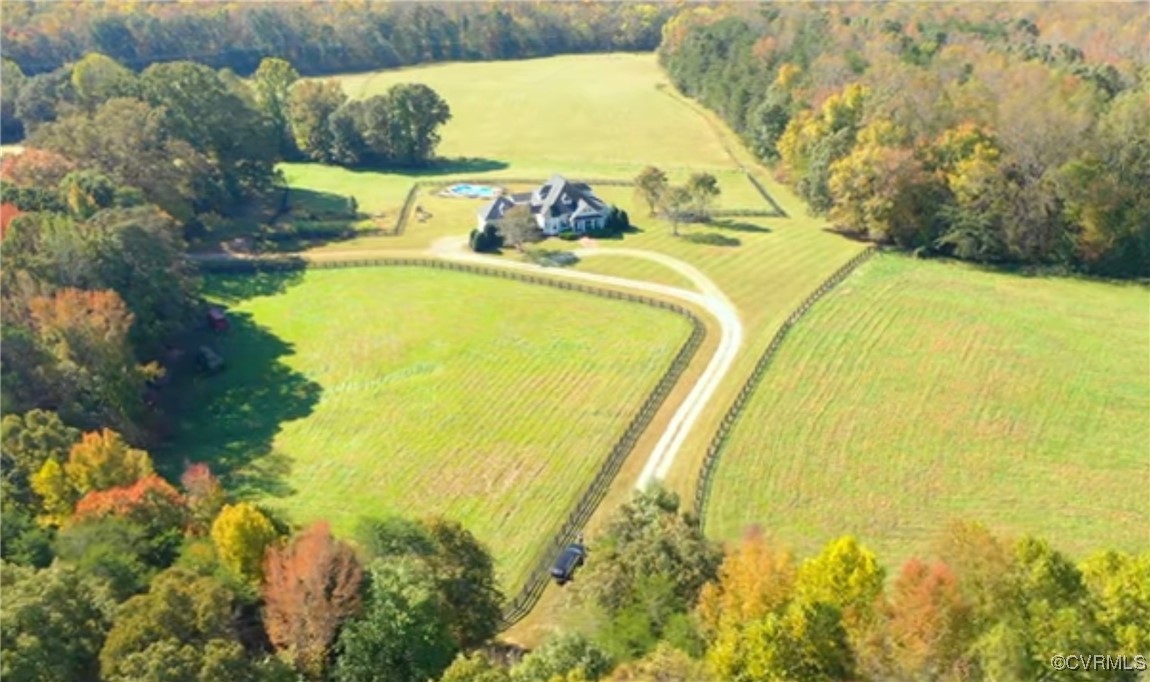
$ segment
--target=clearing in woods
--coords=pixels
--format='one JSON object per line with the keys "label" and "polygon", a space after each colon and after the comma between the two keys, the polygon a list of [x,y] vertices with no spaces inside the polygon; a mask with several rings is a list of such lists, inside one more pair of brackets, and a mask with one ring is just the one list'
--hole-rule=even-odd
{"label": "clearing in woods", "polygon": [[979,520],[1006,534],[1035,534],[1078,556],[1109,548],[1139,551],[1150,541],[1150,510],[1147,506],[1147,435],[1150,431],[1150,310],[1145,287],[992,273],[959,264],[918,261],[890,254],[872,260],[816,305],[788,337],[735,428],[720,461],[708,510],[707,530],[713,537],[735,539],[747,525],[758,524],[800,553],[812,553],[831,538],[852,533],[890,564],[927,550],[936,533],[950,520]]}
{"label": "clearing in woods", "polygon": [[230,365],[223,373],[195,384],[176,442],[192,461],[208,461],[231,476],[234,486],[301,523],[324,517],[344,536],[363,515],[445,515],[460,521],[493,550],[501,580],[509,594],[519,585],[536,550],[550,539],[689,334],[691,324],[678,314],[638,304],[479,275],[412,267],[312,270],[291,275],[209,276],[208,295],[231,306],[232,330],[212,340]]}

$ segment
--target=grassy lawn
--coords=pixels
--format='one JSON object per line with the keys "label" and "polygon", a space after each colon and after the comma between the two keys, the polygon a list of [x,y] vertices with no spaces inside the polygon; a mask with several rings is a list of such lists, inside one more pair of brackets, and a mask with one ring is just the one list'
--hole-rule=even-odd
{"label": "grassy lawn", "polygon": [[494,551],[500,576],[509,591],[520,582],[536,549],[557,529],[611,447],[689,333],[689,324],[677,315],[634,304],[481,276],[418,268],[373,268],[245,277],[210,276],[207,283],[211,297],[230,303],[234,330],[214,341],[230,366],[224,373],[196,381],[175,446],[190,459],[214,462],[241,493],[261,499],[299,523],[324,517],[345,534],[361,515],[443,515],[459,519]]}
{"label": "grassy lawn", "polygon": [[723,193],[720,203],[726,209],[765,208],[763,201],[725,150],[721,140],[698,113],[655,87],[667,82],[653,54],[604,54],[562,56],[519,61],[440,64],[338,77],[347,93],[355,99],[380,94],[397,83],[418,82],[431,86],[448,102],[454,117],[443,127],[439,155],[452,161],[414,172],[383,172],[347,169],[311,163],[280,164],[290,186],[356,197],[361,211],[394,217],[413,181],[448,179],[455,177],[518,177],[543,179],[558,171],[574,178],[632,178],[644,166],[654,164],[667,170],[673,182],[683,182],[691,172],[706,171],[716,175]]}
{"label": "grassy lawn", "polygon": [[1150,541],[1148,436],[1150,432],[1150,299],[1145,288],[1060,279],[1035,279],[986,272],[965,266],[882,256],[866,265],[811,311],[787,340],[734,431],[719,467],[708,514],[709,534],[734,539],[748,524],[758,524],[800,552],[812,552],[829,539],[850,532],[875,549],[888,565],[928,549],[935,533],[951,519],[979,520],[1006,534],[1036,533],[1077,556],[1105,548],[1141,549]]}

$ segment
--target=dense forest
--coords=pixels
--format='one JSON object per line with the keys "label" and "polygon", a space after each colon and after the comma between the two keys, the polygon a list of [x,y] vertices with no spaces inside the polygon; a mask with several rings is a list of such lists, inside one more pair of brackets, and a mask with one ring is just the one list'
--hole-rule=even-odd
{"label": "dense forest", "polygon": [[15,108],[18,96],[8,90],[23,74],[32,77],[23,89],[52,92],[60,78],[57,70],[93,52],[104,54],[136,72],[156,63],[186,60],[248,76],[268,56],[290,61],[304,76],[379,69],[434,61],[512,59],[564,53],[653,50],[658,44],[661,26],[675,8],[667,3],[384,3],[380,2],[204,3],[137,2],[129,3],[66,3],[6,2],[2,34],[6,64],[4,73],[3,136],[7,142],[21,135]]}
{"label": "dense forest", "polygon": [[1150,276],[1150,146],[1150,48],[1150,18],[1141,4],[1110,3],[1102,13],[1092,6],[1068,4],[835,4],[705,6],[682,12],[665,26],[659,55],[677,88],[713,109],[820,214],[825,214],[843,229],[909,249],[984,262],[1067,265],[1110,276]]}
{"label": "dense forest", "polygon": [[[756,532],[725,548],[708,541],[672,495],[656,489],[623,505],[591,543],[592,556],[568,594],[584,628],[554,635],[530,653],[495,643],[503,603],[490,554],[465,527],[445,519],[364,519],[350,537],[336,538],[322,521],[301,529],[231,492],[228,473],[163,450],[167,382],[192,365],[181,339],[204,320],[201,282],[186,254],[188,240],[274,193],[277,162],[297,157],[357,167],[433,164],[439,128],[451,115],[449,104],[428,87],[406,83],[370,99],[350,102],[335,83],[299,76],[444,59],[492,59],[570,51],[653,48],[673,7],[636,4],[315,4],[5,3],[2,134],[27,136],[26,150],[0,163],[4,266],[0,273],[0,588],[0,676],[7,680],[251,682],[398,680],[461,682],[702,681],[878,679],[1037,679],[1048,674],[1050,652],[1089,652],[1132,657],[1150,652],[1150,556],[1105,552],[1077,563],[1037,538],[1000,538],[973,524],[942,529],[933,555],[908,561],[890,576],[874,554],[848,537],[801,561]],[[905,246],[983,260],[1070,264],[1109,274],[1146,274],[1148,160],[1145,50],[1145,17],[1089,24],[1085,10],[1053,6],[1060,19],[996,17],[994,8],[775,5],[685,9],[663,30],[662,57],[677,86],[719,112],[812,203],[846,228]],[[1138,680],[1137,668],[1109,678]]]}

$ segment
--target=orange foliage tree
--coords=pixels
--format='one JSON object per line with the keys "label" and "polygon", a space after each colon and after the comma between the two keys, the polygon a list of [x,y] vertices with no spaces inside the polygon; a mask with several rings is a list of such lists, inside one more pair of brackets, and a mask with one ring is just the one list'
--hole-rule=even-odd
{"label": "orange foliage tree", "polygon": [[333,538],[327,522],[319,522],[306,529],[285,546],[271,546],[266,553],[264,563],[265,624],[269,637],[277,649],[292,657],[298,669],[312,679],[322,679],[329,656],[329,650],[343,622],[358,611],[361,605],[360,587],[363,579],[363,571],[351,547]]}
{"label": "orange foliage tree", "polygon": [[159,476],[152,473],[130,485],[116,487],[101,491],[91,491],[77,503],[75,515],[78,520],[111,516],[126,518],[148,527],[167,528],[182,526],[186,516],[186,506],[184,498],[173,486]]}

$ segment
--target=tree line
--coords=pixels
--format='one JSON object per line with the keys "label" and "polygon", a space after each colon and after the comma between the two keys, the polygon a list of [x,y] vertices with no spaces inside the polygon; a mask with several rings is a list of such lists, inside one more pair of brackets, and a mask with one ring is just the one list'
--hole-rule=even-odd
{"label": "tree line", "polygon": [[[387,3],[383,2],[339,3],[256,4],[236,2],[184,6],[160,2],[121,4],[86,2],[55,4],[16,1],[6,8],[3,30],[4,55],[28,75],[47,74],[92,52],[105,54],[137,72],[155,63],[187,60],[246,76],[254,71],[265,57],[285,58],[307,76],[397,67],[427,62],[526,58],[565,53],[653,50],[658,44],[661,26],[675,8],[659,3]],[[6,138],[14,129],[5,125]]]}
{"label": "tree line", "polygon": [[[1150,553],[1103,552],[1077,563],[1038,538],[1003,539],[977,524],[959,523],[943,529],[930,557],[909,559],[890,577],[873,552],[848,536],[833,541],[803,561],[755,529],[725,548],[705,539],[694,519],[680,513],[678,497],[658,488],[634,495],[590,542],[590,558],[568,590],[581,627],[555,632],[531,652],[510,650],[496,642],[502,599],[488,550],[459,524],[445,519],[363,518],[348,539],[335,538],[324,521],[297,529],[252,503],[232,500],[206,464],[188,464],[177,486],[155,475],[151,457],[109,429],[81,433],[45,410],[3,418],[5,534],[0,575],[5,595],[0,631],[7,643],[0,655],[0,672],[14,680],[87,680],[289,681],[437,680],[441,682],[742,681],[1042,679],[1050,674],[1049,657],[1058,652],[1104,652],[1127,663],[1108,679],[1140,680],[1150,639]],[[1059,672],[1068,679],[1093,679],[1093,670]]]}
{"label": "tree line", "polygon": [[399,84],[382,95],[351,102],[334,81],[301,81],[292,65],[281,59],[265,59],[250,80],[192,62],[158,63],[137,74],[104,55],[91,54],[45,76],[49,89],[5,80],[30,131],[25,151],[0,160],[0,202],[21,214],[5,221],[2,248],[6,266],[0,274],[0,306],[5,322],[0,333],[0,403],[6,413],[49,408],[80,429],[112,427],[135,443],[147,443],[160,417],[145,404],[150,386],[165,380],[163,363],[171,341],[203,315],[198,281],[185,256],[187,244],[225,217],[239,215],[263,201],[281,181],[274,164],[288,157],[346,164],[422,165],[433,160],[440,126],[451,116],[448,106],[433,90],[421,84]]}
{"label": "tree line", "polygon": [[811,207],[843,229],[924,254],[938,253],[979,262],[1037,264],[1076,268],[1106,276],[1144,277],[1150,274],[1150,197],[1140,189],[1150,183],[1150,81],[1143,39],[1150,26],[1139,5],[1118,3],[1103,18],[1077,6],[871,5],[785,5],[686,9],[666,24],[659,55],[677,88],[717,112]]}

